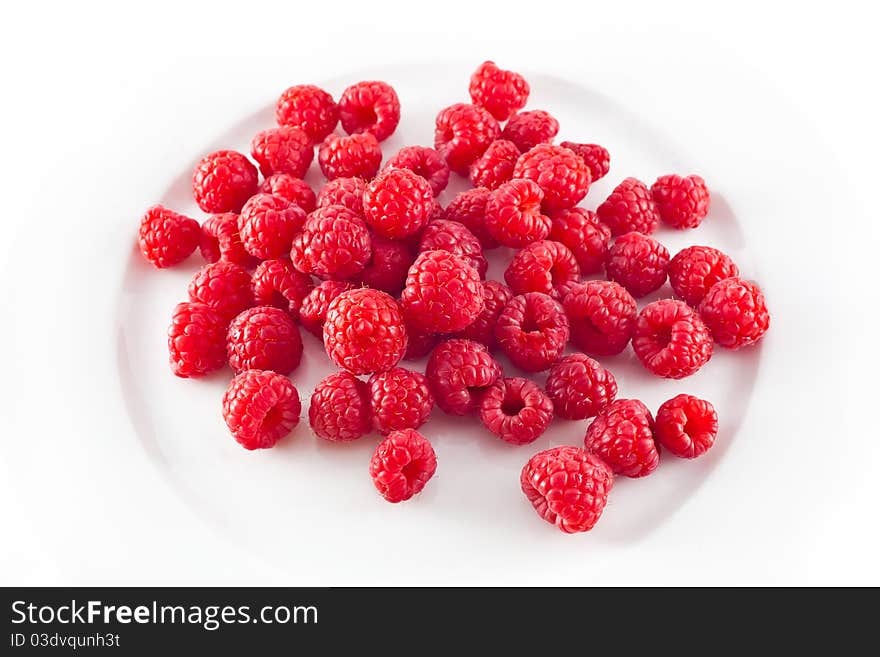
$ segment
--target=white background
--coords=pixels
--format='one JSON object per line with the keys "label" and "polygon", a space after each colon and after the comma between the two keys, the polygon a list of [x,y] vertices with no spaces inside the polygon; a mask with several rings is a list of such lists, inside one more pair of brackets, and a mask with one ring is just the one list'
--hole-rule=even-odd
{"label": "white background", "polygon": [[[3,217],[0,221],[0,363],[0,516],[4,529],[0,558],[1,584],[737,584],[880,584],[877,480],[880,475],[880,431],[877,426],[877,171],[876,38],[858,3],[837,2],[824,8],[743,2],[724,10],[703,2],[544,3],[525,5],[447,2],[441,5],[325,3],[308,9],[293,3],[145,3],[139,8],[93,4],[7,9],[0,30]],[[405,554],[405,541],[395,558],[364,560],[356,543],[343,560],[340,551],[278,545],[290,558],[282,567],[220,538],[176,498],[156,469],[132,463],[132,429],[116,389],[114,305],[139,210],[151,204],[168,183],[155,169],[179,172],[233,120],[267,103],[287,84],[404,62],[481,61],[489,57],[508,68],[539,69],[612,91],[615,99],[676,135],[698,130],[705,148],[730,154],[731,174],[751,183],[763,207],[749,206],[749,188],[739,190],[741,214],[761,217],[761,225],[746,224],[773,302],[776,337],[764,353],[759,385],[735,448],[728,451],[715,476],[667,523],[640,541],[621,545],[616,558],[593,568],[587,543],[578,567],[551,568],[558,542],[549,541],[540,559],[481,553],[481,545],[465,546],[441,560]]]}

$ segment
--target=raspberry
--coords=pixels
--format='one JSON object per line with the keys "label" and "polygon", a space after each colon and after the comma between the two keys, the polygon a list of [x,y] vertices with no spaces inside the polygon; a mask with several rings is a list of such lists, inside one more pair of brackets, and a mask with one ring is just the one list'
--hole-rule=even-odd
{"label": "raspberry", "polygon": [[424,178],[407,169],[387,169],[367,185],[363,199],[364,217],[368,225],[378,234],[389,239],[402,239],[413,236],[424,228],[434,208],[434,197],[430,186]]}
{"label": "raspberry", "polygon": [[654,440],[653,434],[654,422],[650,412],[641,401],[630,399],[619,399],[610,403],[601,410],[588,428],[585,437],[585,448],[591,453],[602,459],[614,473],[633,478],[646,476],[655,470],[659,462],[659,449]]}
{"label": "raspberry", "polygon": [[419,255],[408,273],[406,285],[401,295],[401,305],[408,322],[418,330],[444,333],[461,330],[476,319],[484,309],[479,273],[459,257],[444,251],[426,251]]}
{"label": "raspberry", "polygon": [[380,142],[388,138],[398,126],[401,116],[400,102],[394,89],[387,82],[377,81],[362,81],[348,87],[343,93],[338,104],[340,120],[343,128],[348,134],[369,132]]}
{"label": "raspberry", "polygon": [[663,403],[657,412],[654,430],[655,440],[675,455],[684,458],[694,458],[704,453],[714,444],[718,429],[718,417],[713,405],[709,402],[687,394],[681,394]]}
{"label": "raspberry", "polygon": [[542,143],[550,143],[559,131],[559,124],[557,120],[544,110],[533,110],[518,113],[511,117],[502,132],[501,137],[514,143],[523,153]]}
{"label": "raspberry", "polygon": [[610,154],[608,150],[601,146],[596,144],[582,144],[568,141],[564,141],[560,145],[569,149],[576,153],[582,159],[589,169],[591,176],[591,182],[596,182],[607,174],[610,168]]}
{"label": "raspberry", "polygon": [[257,259],[246,252],[242,243],[238,226],[238,215],[230,212],[212,216],[202,224],[199,248],[204,259],[209,263],[223,260],[235,263],[247,268],[255,266]]}
{"label": "raspberry", "polygon": [[254,137],[251,143],[251,155],[259,165],[260,171],[264,176],[268,176],[279,173],[285,173],[297,178],[303,178],[306,174],[314,156],[314,149],[309,136],[303,131],[293,127],[280,127],[261,131]]}
{"label": "raspberry", "polygon": [[419,248],[420,252],[435,250],[446,251],[460,257],[474,268],[483,279],[486,275],[488,263],[483,255],[481,243],[464,225],[458,222],[440,219],[432,222],[427,226],[422,234]]}
{"label": "raspberry", "polygon": [[319,165],[325,177],[330,180],[342,177],[358,177],[370,179],[378,172],[382,157],[380,146],[375,137],[369,133],[361,133],[345,137],[331,134],[322,142],[318,152]]}
{"label": "raspberry", "polygon": [[566,533],[589,532],[599,519],[606,504],[608,495],[613,485],[613,475],[607,465],[598,458],[577,447],[561,446],[540,452],[531,458],[523,468],[520,479],[521,487],[528,500],[543,519]]}
{"label": "raspberry", "polygon": [[399,294],[404,287],[408,271],[416,258],[407,244],[400,242],[383,238],[377,235],[372,235],[372,255],[370,260],[359,276],[359,280],[365,285],[395,295]]}
{"label": "raspberry", "polygon": [[294,237],[302,228],[306,220],[306,213],[297,205],[280,196],[268,194],[257,194],[244,205],[238,220],[238,227],[242,243],[247,253],[261,260],[278,258],[288,253]]}
{"label": "raspberry", "polygon": [[473,413],[477,408],[483,393],[501,377],[502,369],[489,352],[485,345],[470,340],[452,339],[438,345],[431,354],[426,365],[425,374],[437,404],[446,414],[463,416]]}
{"label": "raspberry", "polygon": [[287,89],[281,94],[276,106],[276,118],[279,125],[295,127],[306,133],[313,143],[318,143],[334,130],[338,120],[338,108],[331,95],[325,91],[313,85],[297,85]]}
{"label": "raspberry", "polygon": [[308,415],[311,428],[318,437],[334,442],[347,442],[355,440],[370,432],[371,420],[371,411],[368,385],[347,371],[340,371],[328,376],[317,385],[311,397]]}
{"label": "raspberry", "polygon": [[634,297],[639,298],[657,290],[665,283],[670,259],[668,249],[652,238],[637,232],[629,232],[617,238],[609,251],[606,263],[606,270],[608,278],[624,286]]}
{"label": "raspberry", "polygon": [[560,304],[547,295],[536,291],[513,297],[499,316],[495,329],[495,335],[500,347],[516,367],[529,372],[536,372],[545,370],[557,361],[561,355],[569,338],[569,322]]}
{"label": "raspberry", "polygon": [[595,273],[601,270],[606,259],[611,232],[605,225],[600,222],[597,215],[593,212],[580,207],[576,207],[571,209],[558,212],[551,215],[550,239],[561,243],[573,253],[577,261],[582,275],[587,275]]}
{"label": "raspberry", "polygon": [[255,370],[247,370],[234,377],[223,397],[223,418],[238,443],[248,450],[271,448],[298,424],[301,412],[301,403],[296,388],[286,377],[271,371]]}
{"label": "raspberry", "polygon": [[181,378],[199,377],[223,367],[226,362],[226,329],[228,321],[215,311],[204,304],[187,302],[178,304],[174,310],[171,324],[168,330],[169,361],[173,373]]}
{"label": "raspberry", "polygon": [[200,228],[197,221],[156,204],[147,210],[140,223],[138,237],[141,252],[156,268],[163,268],[173,266],[187,259],[194,251],[200,240]]}
{"label": "raspberry", "polygon": [[655,231],[660,221],[659,211],[647,187],[640,181],[631,177],[624,180],[616,186],[609,196],[596,210],[599,219],[608,226],[614,236],[620,235],[633,231],[649,235]]}
{"label": "raspberry", "polygon": [[227,337],[227,351],[229,364],[236,373],[251,369],[270,370],[286,375],[298,367],[302,356],[303,346],[298,328],[290,316],[284,311],[275,307],[259,306],[245,311],[236,317],[229,326]]}
{"label": "raspberry", "polygon": [[332,205],[342,205],[360,217],[364,215],[363,202],[363,195],[366,188],[366,182],[360,177],[341,177],[328,181],[319,193],[316,206],[320,208]]}
{"label": "raspberry", "polygon": [[527,101],[530,91],[529,85],[522,75],[514,72],[500,69],[491,61],[484,61],[470,77],[469,92],[474,104],[487,110],[499,121],[505,121],[513,114],[523,108]]}
{"label": "raspberry", "polygon": [[360,288],[341,293],[329,304],[323,329],[325,350],[332,361],[339,367],[356,374],[367,374],[386,371],[395,366],[402,358],[406,350],[407,338],[401,311],[396,301],[386,293],[368,288]]}
{"label": "raspberry", "polygon": [[435,149],[421,146],[406,146],[384,164],[386,169],[395,168],[407,169],[422,177],[428,181],[435,196],[439,195],[448,185],[450,170],[445,160]]}
{"label": "raspberry", "polygon": [[693,307],[697,307],[711,287],[716,283],[727,278],[739,276],[739,270],[735,263],[727,255],[716,249],[706,246],[692,246],[682,250],[672,258],[668,270],[669,281],[675,294]]}
{"label": "raspberry", "polygon": [[198,271],[192,279],[189,285],[188,290],[190,301],[207,305],[213,309],[227,321],[253,305],[254,299],[251,289],[251,275],[239,265],[224,261],[219,261],[205,266]]}
{"label": "raspberry", "polygon": [[470,324],[461,331],[457,332],[455,337],[476,341],[485,345],[491,350],[497,346],[497,341],[494,332],[499,316],[514,295],[513,291],[507,286],[496,281],[483,281],[484,311]]}
{"label": "raspberry", "polygon": [[210,213],[239,212],[247,200],[256,193],[258,180],[257,169],[243,154],[229,150],[222,150],[210,154],[201,159],[194,171],[192,182],[194,198],[201,210]]}
{"label": "raspberry", "polygon": [[404,356],[404,360],[417,360],[429,354],[440,341],[440,336],[437,334],[416,329],[406,322],[406,328],[408,340],[407,350]]}
{"label": "raspberry", "polygon": [[370,461],[369,472],[375,486],[384,499],[392,503],[398,503],[409,499],[420,492],[436,471],[437,461],[435,453],[429,441],[412,428],[393,432],[382,442],[377,447]]}
{"label": "raspberry", "polygon": [[576,259],[570,250],[558,242],[543,240],[531,244],[516,253],[505,271],[505,279],[515,294],[524,294],[528,292],[540,292],[548,295],[557,300],[561,299],[567,286],[579,281],[579,269]]}
{"label": "raspberry", "polygon": [[499,137],[501,131],[497,121],[491,114],[482,108],[473,105],[458,103],[445,108],[437,114],[435,126],[435,148],[445,159],[451,170],[466,176],[470,165],[483,154],[489,145]]}
{"label": "raspberry", "polygon": [[763,293],[755,283],[739,278],[728,278],[713,285],[699,306],[700,315],[717,343],[723,347],[737,349],[757,343],[769,328],[770,319]]}
{"label": "raspberry", "polygon": [[321,283],[310,291],[303,300],[299,312],[300,322],[304,328],[323,341],[323,328],[330,303],[340,294],[355,287],[352,283],[348,282],[327,280]]}
{"label": "raspberry", "polygon": [[570,287],[562,302],[571,327],[571,339],[575,346],[592,356],[609,356],[621,353],[629,342],[636,323],[637,308],[635,300],[623,287],[613,282],[603,281],[589,281]]}
{"label": "raspberry", "polygon": [[475,236],[479,239],[484,249],[490,249],[498,247],[499,243],[490,235],[487,227],[485,213],[487,202],[491,193],[487,188],[474,188],[458,194],[449,204],[442,213],[442,218],[461,223]]}
{"label": "raspberry", "polygon": [[617,383],[612,373],[595,360],[583,354],[577,353],[563,358],[550,369],[545,386],[548,397],[552,400],[556,414],[563,418],[571,420],[579,420],[593,417],[617,396]]}
{"label": "raspberry", "polygon": [[426,422],[435,403],[426,379],[421,373],[395,367],[385,372],[374,374],[368,382],[372,409],[372,425],[381,435],[386,435],[393,431],[408,429],[416,429]]}
{"label": "raspberry", "polygon": [[353,278],[361,272],[369,261],[371,254],[371,238],[366,226],[361,218],[342,206],[327,206],[316,210],[308,216],[301,233],[295,237],[290,254],[294,266],[303,273],[316,275],[320,277],[344,280]]}
{"label": "raspberry", "polygon": [[647,369],[654,374],[666,378],[679,379],[696,373],[712,356],[712,337],[697,313],[683,302],[675,300],[667,299],[654,302],[644,307],[640,313],[633,333],[632,342],[633,348],[638,358]]}
{"label": "raspberry", "polygon": [[651,188],[651,193],[657,205],[660,216],[664,223],[676,229],[697,228],[708,213],[710,202],[710,195],[704,180],[700,176],[692,175],[685,177],[677,175],[666,175],[658,178]]}
{"label": "raspberry", "polygon": [[585,197],[591,183],[590,172],[583,160],[566,147],[543,143],[535,146],[520,156],[515,166],[513,174],[514,179],[520,178],[534,181],[540,186],[544,194],[542,207],[547,211],[561,210],[573,207]]}
{"label": "raspberry", "polygon": [[483,187],[493,190],[512,179],[515,166],[520,156],[520,152],[514,143],[507,140],[497,140],[492,142],[480,158],[471,165],[469,173],[470,180],[474,187]]}
{"label": "raspberry", "polygon": [[273,194],[282,197],[302,208],[304,212],[308,213],[314,210],[316,206],[316,197],[314,192],[308,184],[299,178],[287,173],[279,173],[267,177],[259,187],[259,192]]}
{"label": "raspberry", "polygon": [[480,402],[480,417],[483,424],[492,432],[506,442],[516,445],[524,445],[535,441],[547,428],[552,420],[553,404],[548,396],[532,381],[522,378],[502,378],[487,389]]}
{"label": "raspberry", "polygon": [[515,179],[502,185],[491,194],[486,204],[485,213],[485,223],[491,237],[507,247],[521,248],[533,242],[545,239],[549,233],[551,223],[550,219],[541,213],[541,204],[543,200],[543,192],[535,182],[529,180]]}
{"label": "raspberry", "polygon": [[294,318],[298,318],[303,299],[308,295],[314,286],[310,277],[297,271],[289,260],[275,259],[262,262],[254,271],[251,281],[251,287],[255,304],[263,306],[273,306],[286,311]]}

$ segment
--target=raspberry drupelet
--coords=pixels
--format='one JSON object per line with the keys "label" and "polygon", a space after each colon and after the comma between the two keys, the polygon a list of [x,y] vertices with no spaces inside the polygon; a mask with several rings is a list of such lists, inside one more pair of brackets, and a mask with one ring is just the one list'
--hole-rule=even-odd
{"label": "raspberry drupelet", "polygon": [[485,427],[506,442],[515,445],[522,445],[534,442],[547,428],[552,420],[553,412],[553,403],[537,384],[525,378],[504,378],[495,382],[482,396],[480,404],[480,418]]}
{"label": "raspberry drupelet", "polygon": [[552,400],[556,414],[564,419],[577,420],[593,417],[617,396],[617,383],[612,373],[595,360],[583,354],[578,353],[564,357],[550,369],[545,386],[548,397]]}
{"label": "raspberry drupelet", "polygon": [[370,432],[371,426],[371,409],[368,385],[346,370],[330,374],[317,385],[311,397],[308,414],[310,426],[318,437],[333,442],[348,442],[358,439]]}
{"label": "raspberry drupelet", "polygon": [[229,364],[236,373],[251,369],[271,370],[283,375],[289,374],[299,366],[303,349],[300,333],[292,318],[283,310],[265,305],[246,310],[240,314],[230,323],[226,339]]}
{"label": "raspberry drupelet", "polygon": [[384,499],[392,503],[396,503],[408,500],[420,492],[435,473],[437,465],[436,455],[429,441],[412,428],[393,432],[382,442],[378,445],[370,462],[369,472],[375,486]]}
{"label": "raspberry drupelet", "polygon": [[633,349],[641,363],[652,373],[665,378],[680,379],[696,373],[711,357],[713,348],[712,337],[697,312],[682,301],[666,299],[647,304],[640,312],[633,332],[632,341]]}
{"label": "raspberry drupelet", "polygon": [[681,394],[663,403],[657,412],[654,429],[655,438],[662,446],[675,455],[684,458],[694,458],[706,452],[714,444],[718,430],[718,416],[712,404],[692,395]]}
{"label": "raspberry drupelet", "polygon": [[641,401],[630,399],[616,399],[601,409],[588,428],[585,437],[585,448],[603,460],[615,474],[636,478],[646,476],[654,471],[659,463],[659,450],[653,436],[654,422],[650,412]]}
{"label": "raspberry drupelet", "polygon": [[434,405],[434,399],[424,374],[399,367],[395,367],[385,372],[374,374],[368,382],[371,403],[373,428],[381,434],[386,435],[393,431],[405,429],[417,429],[426,422]]}
{"label": "raspberry drupelet", "polygon": [[502,375],[501,367],[491,355],[485,345],[469,340],[451,339],[436,346],[428,360],[425,371],[428,382],[437,404],[445,414],[465,416],[471,414],[478,408],[480,400],[486,389],[497,381]]}
{"label": "raspberry drupelet", "polygon": [[236,441],[247,450],[272,448],[298,424],[301,412],[301,404],[298,392],[289,379],[275,372],[252,369],[240,373],[234,377],[224,395],[222,405],[224,419]]}
{"label": "raspberry drupelet", "polygon": [[528,372],[536,372],[546,370],[559,359],[569,338],[569,322],[561,305],[546,294],[532,292],[514,297],[507,305],[500,315],[495,328],[495,336],[500,347],[516,367]]}
{"label": "raspberry drupelet", "polygon": [[570,285],[578,282],[580,277],[578,264],[572,252],[559,242],[543,240],[531,244],[516,253],[507,268],[504,275],[506,281],[515,294],[524,294],[528,292],[540,292],[548,295],[557,300],[561,299]]}

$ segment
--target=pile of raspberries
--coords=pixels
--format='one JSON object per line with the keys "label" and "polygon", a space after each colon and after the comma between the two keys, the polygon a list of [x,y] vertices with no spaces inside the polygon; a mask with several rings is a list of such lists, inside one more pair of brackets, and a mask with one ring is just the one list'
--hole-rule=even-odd
{"label": "pile of raspberries", "polygon": [[[187,300],[174,309],[168,336],[171,370],[179,377],[200,377],[229,365],[235,374],[222,400],[222,414],[235,440],[247,450],[271,448],[297,425],[302,415],[301,397],[288,376],[298,368],[303,350],[301,329],[318,337],[337,369],[313,390],[307,413],[311,429],[324,441],[354,441],[374,432],[383,436],[367,468],[377,489],[388,502],[401,502],[420,492],[434,474],[438,463],[431,442],[420,431],[436,405],[446,414],[476,417],[490,433],[515,446],[533,443],[557,416],[566,420],[592,419],[581,446],[560,446],[533,455],[521,470],[521,489],[542,518],[568,533],[591,530],[602,513],[615,476],[644,477],[658,468],[661,447],[677,457],[696,458],[712,446],[718,430],[717,413],[710,402],[683,393],[663,403],[655,415],[639,400],[618,398],[615,376],[599,362],[631,345],[639,361],[655,376],[678,379],[693,375],[709,361],[715,345],[733,350],[755,344],[769,328],[764,296],[756,284],[742,278],[732,258],[709,246],[690,246],[673,256],[652,235],[661,222],[675,229],[697,228],[707,215],[711,196],[701,176],[663,175],[650,187],[633,177],[623,179],[594,211],[579,206],[592,183],[610,172],[610,152],[600,145],[555,140],[560,125],[546,110],[524,110],[531,89],[525,78],[486,61],[470,76],[470,103],[455,103],[437,113],[434,147],[407,145],[384,162],[380,145],[397,127],[402,113],[396,90],[383,81],[363,81],[346,88],[338,101],[319,87],[299,84],[284,91],[276,105],[277,126],[258,133],[251,142],[251,157],[227,149],[204,156],[191,179],[195,202],[209,217],[203,224],[157,204],[140,220],[139,243],[144,256],[159,269],[181,263],[197,249],[208,263],[191,279]],[[485,249],[510,249],[504,283],[486,279]],[[453,174],[468,177],[473,186],[442,207],[437,198]],[[303,180],[316,154],[327,183],[317,193]],[[675,296],[638,306],[636,300],[658,290],[668,279]],[[506,375],[492,353],[501,350],[518,371]],[[399,364],[428,356],[424,374]],[[524,374],[548,371],[543,388]]]}

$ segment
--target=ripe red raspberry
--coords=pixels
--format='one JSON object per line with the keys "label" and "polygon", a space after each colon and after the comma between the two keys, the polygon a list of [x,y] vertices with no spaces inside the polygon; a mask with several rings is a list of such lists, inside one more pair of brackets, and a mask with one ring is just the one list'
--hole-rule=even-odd
{"label": "ripe red raspberry", "polygon": [[710,195],[704,180],[700,176],[692,175],[685,177],[677,175],[666,175],[658,178],[651,188],[653,198],[657,205],[660,216],[664,223],[676,229],[697,228],[708,213],[710,204]]}
{"label": "ripe red raspberry", "polygon": [[222,404],[224,420],[238,443],[248,450],[271,448],[298,424],[301,412],[301,404],[298,392],[288,378],[275,372],[258,370],[247,370],[234,377],[224,395]]}
{"label": "ripe red raspberry", "polygon": [[320,208],[332,205],[342,205],[356,214],[360,217],[364,215],[363,202],[363,195],[366,188],[366,182],[360,177],[341,177],[328,181],[320,191],[317,200],[316,207]]}
{"label": "ripe red raspberry", "polygon": [[297,85],[287,89],[281,94],[276,106],[276,118],[279,125],[295,127],[305,132],[313,143],[318,143],[334,130],[338,120],[338,108],[331,95],[325,91],[313,85]]}
{"label": "ripe red raspberry", "polygon": [[485,277],[488,267],[488,263],[483,254],[481,243],[464,225],[458,222],[440,219],[429,223],[422,234],[419,248],[420,252],[435,250],[446,251],[460,257],[477,270],[481,278]]}
{"label": "ripe red raspberry", "polygon": [[522,470],[520,480],[522,490],[542,519],[557,526],[564,533],[589,532],[599,519],[607,502],[608,494],[613,484],[613,473],[602,460],[577,447],[561,446],[538,453],[529,460]]}
{"label": "ripe red raspberry", "polygon": [[370,462],[369,471],[375,487],[388,502],[396,503],[408,500],[420,492],[436,471],[437,462],[435,453],[429,441],[412,428],[393,432],[382,442],[377,447]]}
{"label": "ripe red raspberry", "polygon": [[406,350],[407,338],[401,311],[396,301],[386,293],[368,288],[360,288],[341,293],[329,305],[323,329],[325,350],[330,358],[337,366],[358,375],[386,371],[396,365],[402,358]]}
{"label": "ripe red raspberry", "polygon": [[437,334],[420,330],[415,328],[406,322],[406,327],[408,339],[407,350],[404,356],[404,360],[418,360],[429,354],[441,340],[441,336]]}
{"label": "ripe red raspberry", "polygon": [[435,148],[445,159],[451,170],[466,176],[470,165],[481,156],[492,142],[499,138],[501,132],[497,121],[491,114],[482,108],[473,105],[458,103],[441,110],[437,116],[435,127]]}
{"label": "ripe red raspberry", "polygon": [[414,253],[406,243],[386,239],[376,235],[372,235],[372,257],[358,278],[360,282],[369,287],[383,291],[393,295],[398,295],[404,287],[408,271],[415,259]]}
{"label": "ripe red raspberry", "polygon": [[544,194],[542,207],[548,212],[572,208],[586,196],[591,182],[589,170],[581,158],[568,149],[557,145],[543,143],[535,146],[520,156],[515,166],[513,174],[514,179],[522,178],[534,181],[540,186]]}
{"label": "ripe red raspberry", "polygon": [[529,85],[522,75],[514,72],[501,69],[492,61],[484,61],[470,77],[469,92],[474,104],[487,110],[499,121],[505,121],[513,114],[523,108],[527,101],[530,91]]}
{"label": "ripe red raspberry", "polygon": [[665,283],[670,259],[668,249],[652,238],[637,232],[631,232],[618,237],[610,248],[606,263],[606,270],[608,278],[624,286],[634,297],[639,298],[657,290]]}
{"label": "ripe red raspberry", "polygon": [[699,313],[717,343],[723,347],[735,349],[754,344],[763,337],[769,327],[770,319],[763,293],[755,283],[739,278],[728,278],[713,285],[699,306]]}
{"label": "ripe red raspberry", "polygon": [[600,411],[588,428],[585,437],[585,447],[587,451],[602,459],[615,474],[636,478],[646,476],[655,470],[659,462],[659,449],[654,440],[653,434],[654,422],[650,412],[641,401],[630,399],[617,399],[606,406]]}
{"label": "ripe red raspberry", "polygon": [[388,83],[380,81],[362,81],[346,88],[338,103],[340,120],[343,128],[348,134],[354,134],[367,132],[373,134],[379,142],[388,138],[398,126],[401,116],[401,111],[399,99],[395,91]]}
{"label": "ripe red raspberry", "polygon": [[195,168],[192,181],[194,199],[202,211],[210,213],[239,212],[247,200],[257,192],[258,174],[256,167],[242,154],[231,150],[221,150],[205,156]]}
{"label": "ripe red raspberry", "polygon": [[578,282],[580,277],[578,264],[572,252],[559,242],[543,240],[531,244],[516,253],[505,271],[505,279],[515,294],[524,294],[528,292],[540,292],[548,295],[557,300],[561,299],[567,286]]}
{"label": "ripe red raspberry", "polygon": [[594,212],[578,207],[552,214],[549,239],[562,243],[573,253],[578,263],[582,275],[588,275],[600,271],[604,265],[608,250],[608,245],[611,235],[610,229],[599,221],[598,217]]}
{"label": "ripe red raspberry", "polygon": [[739,276],[739,269],[730,257],[718,250],[707,246],[692,246],[684,249],[674,256],[669,265],[668,274],[670,283],[675,294],[693,307],[697,307],[711,287],[716,283],[727,278]]}
{"label": "ripe red raspberry", "polygon": [[284,311],[275,307],[259,306],[244,311],[236,317],[229,326],[227,337],[227,353],[230,366],[236,373],[251,369],[270,370],[286,375],[297,368],[301,359],[303,347],[299,331],[292,318]]}
{"label": "ripe red raspberry", "polygon": [[254,272],[250,283],[254,301],[256,305],[276,307],[286,311],[295,319],[299,317],[299,313],[303,300],[314,287],[310,277],[296,270],[288,259],[274,259],[262,262]]}
{"label": "ripe red raspberry", "polygon": [[458,194],[443,211],[442,218],[461,223],[475,236],[479,239],[484,249],[498,248],[499,244],[489,233],[486,223],[486,206],[491,193],[487,188],[474,188]]}
{"label": "ripe red raspberry", "polygon": [[495,329],[495,335],[499,345],[515,366],[528,372],[536,372],[546,370],[559,359],[569,338],[569,322],[560,304],[547,295],[535,292],[515,296],[507,305],[499,317]]}
{"label": "ripe red raspberry", "polygon": [[173,373],[181,378],[199,377],[223,367],[226,362],[226,330],[228,323],[220,314],[204,304],[187,302],[180,303],[175,307],[168,333],[169,362]]}
{"label": "ripe red raspberry", "polygon": [[655,231],[660,221],[659,211],[647,187],[639,180],[629,177],[616,186],[607,199],[596,210],[599,219],[608,226],[614,236],[620,235],[633,231],[649,235]]}
{"label": "ripe red raspberry", "polygon": [[487,389],[480,402],[480,417],[483,425],[506,442],[516,445],[524,445],[535,441],[549,427],[553,414],[553,404],[536,383],[524,378],[502,378]]}
{"label": "ripe red raspberry", "polygon": [[327,278],[343,280],[350,279],[360,274],[371,258],[371,240],[369,232],[362,219],[349,210],[341,206],[327,206],[316,210],[308,216],[302,231],[294,239],[290,254],[294,266],[301,272]]}
{"label": "ripe red raspberry", "polygon": [[480,158],[471,165],[469,175],[471,183],[476,187],[484,187],[493,190],[512,179],[515,166],[521,154],[519,150],[514,143],[506,140],[497,140],[492,142]]}
{"label": "ripe red raspberry", "polygon": [[551,143],[559,131],[559,122],[544,110],[532,110],[518,113],[511,117],[502,132],[501,137],[512,142],[524,153],[541,143]]}
{"label": "ripe red raspberry", "polygon": [[230,212],[217,215],[213,215],[202,224],[199,248],[204,259],[210,263],[222,260],[233,262],[247,268],[255,266],[258,260],[246,252],[242,243],[238,227],[238,215]]}
{"label": "ripe red raspberry", "polygon": [[425,377],[421,373],[397,367],[384,372],[375,374],[368,381],[372,411],[372,422],[374,429],[384,436],[391,432],[406,429],[416,429],[426,422],[434,405],[434,400]]}
{"label": "ripe red raspberry", "polygon": [[459,339],[451,339],[438,345],[431,354],[426,365],[425,373],[437,404],[445,414],[465,416],[473,413],[477,408],[486,389],[497,381],[502,376],[502,369],[489,352],[486,346],[474,341]]}
{"label": "ripe red raspberry", "polygon": [[654,374],[666,378],[678,379],[695,374],[711,357],[713,348],[712,337],[697,313],[683,302],[670,299],[665,299],[648,304],[640,312],[632,337],[632,346],[638,358],[647,369]]}
{"label": "ripe red raspberry", "polygon": [[421,146],[408,146],[403,148],[385,163],[384,169],[398,168],[410,170],[428,181],[435,196],[439,195],[448,185],[450,170],[445,160],[435,149]]}
{"label": "ripe red raspberry", "polygon": [[454,335],[459,338],[477,341],[487,346],[491,350],[498,346],[494,331],[500,314],[513,297],[514,293],[508,286],[496,281],[483,281],[484,311],[469,325]]}
{"label": "ripe red raspberry", "polygon": [[156,204],[147,210],[140,223],[138,237],[141,252],[156,268],[163,268],[173,266],[187,259],[194,251],[200,240],[200,228],[197,221]]}
{"label": "ripe red raspberry", "polygon": [[537,241],[545,239],[549,234],[551,223],[550,219],[541,213],[541,206],[544,196],[540,186],[531,180],[515,179],[502,185],[492,193],[487,201],[485,211],[485,223],[491,237],[506,246],[520,248]]}
{"label": "ripe red raspberry", "polygon": [[256,194],[244,205],[238,220],[238,227],[242,243],[247,253],[261,260],[278,258],[288,253],[295,235],[302,229],[306,219],[306,213],[297,205],[280,196],[268,194]]}
{"label": "ripe red raspberry", "polygon": [[545,386],[548,397],[552,400],[556,414],[563,418],[571,420],[579,420],[593,417],[617,396],[617,383],[612,373],[595,360],[583,354],[577,353],[563,358],[550,369]]}
{"label": "ripe red raspberry", "polygon": [[635,300],[623,287],[613,282],[605,281],[589,281],[570,287],[562,302],[571,327],[571,337],[573,344],[586,353],[595,357],[615,355],[623,351],[629,342],[636,323],[637,307]]}
{"label": "ripe red raspberry", "polygon": [[371,409],[368,385],[347,371],[340,371],[328,376],[317,385],[311,397],[308,415],[311,428],[318,437],[334,442],[347,442],[355,440],[370,432],[371,424]]}
{"label": "ripe red raspberry", "polygon": [[309,136],[301,130],[291,127],[280,127],[261,131],[255,135],[251,143],[251,155],[258,164],[261,172],[265,177],[280,173],[285,173],[298,178],[303,178],[306,174],[314,156],[314,148]]}
{"label": "ripe red raspberry", "polygon": [[608,150],[601,146],[596,144],[582,144],[568,141],[564,141],[560,145],[571,150],[580,156],[590,171],[591,177],[591,182],[596,182],[607,174],[610,168],[610,154]]}
{"label": "ripe red raspberry", "polygon": [[188,289],[189,301],[206,304],[228,321],[254,304],[254,299],[251,289],[251,275],[239,265],[224,260],[203,266],[191,280]]}
{"label": "ripe red raspberry", "polygon": [[363,196],[364,217],[368,225],[378,234],[389,239],[404,239],[419,233],[427,223],[434,209],[434,197],[430,186],[424,178],[407,169],[387,169],[367,185]]}
{"label": "ripe red raspberry", "polygon": [[318,152],[319,165],[325,177],[330,180],[342,177],[357,177],[369,179],[375,176],[379,169],[382,158],[382,154],[378,141],[371,133],[361,133],[345,137],[333,134],[329,135],[322,143]]}
{"label": "ripe red raspberry", "polygon": [[299,178],[287,173],[279,173],[267,177],[259,187],[260,192],[280,196],[297,205],[307,214],[316,208],[316,197],[314,192],[308,184]]}
{"label": "ripe red raspberry", "polygon": [[704,453],[714,444],[718,429],[718,417],[713,405],[709,402],[687,394],[681,394],[663,403],[657,412],[654,430],[655,440],[675,455],[684,458],[694,458]]}
{"label": "ripe red raspberry", "polygon": [[462,329],[475,320],[484,309],[479,273],[461,258],[445,251],[426,251],[419,255],[408,273],[406,285],[401,295],[401,304],[407,322],[419,330],[439,333],[454,332]]}
{"label": "ripe red raspberry", "polygon": [[321,283],[315,287],[305,296],[300,307],[299,314],[300,324],[308,331],[323,341],[323,328],[330,303],[338,296],[344,292],[355,288],[354,284],[349,282],[328,280]]}

